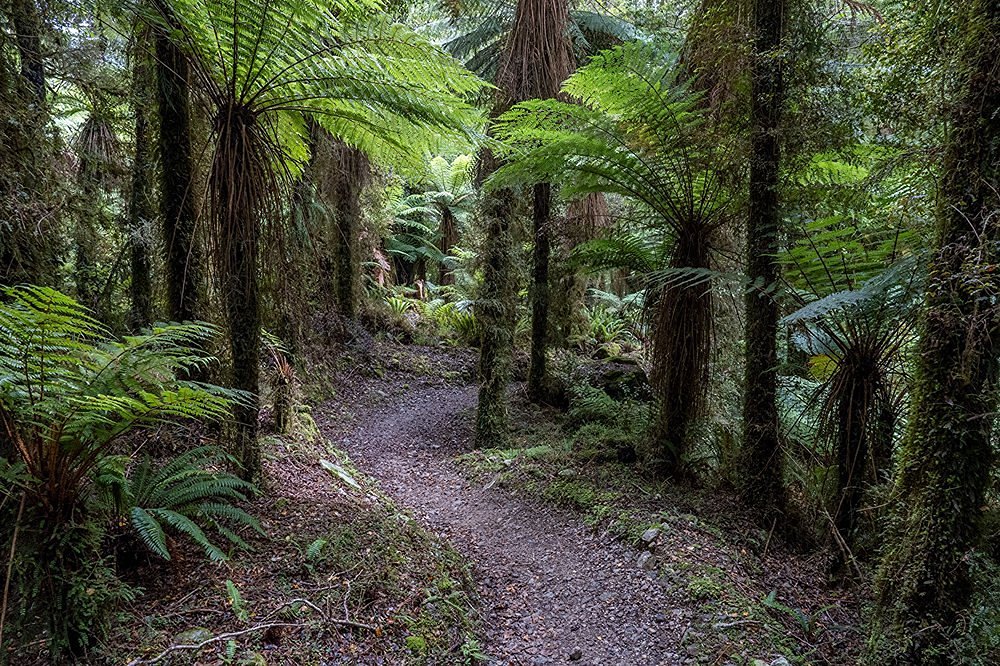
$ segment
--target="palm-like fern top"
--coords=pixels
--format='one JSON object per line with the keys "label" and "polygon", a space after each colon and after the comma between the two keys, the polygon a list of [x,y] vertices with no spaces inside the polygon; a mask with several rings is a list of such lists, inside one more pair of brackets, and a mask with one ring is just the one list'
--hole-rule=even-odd
{"label": "palm-like fern top", "polygon": [[202,90],[217,109],[232,103],[265,123],[288,169],[302,163],[309,152],[303,116],[308,115],[337,137],[379,161],[395,166],[418,166],[426,149],[476,133],[481,124],[480,114],[464,100],[485,84],[439,49],[404,26],[389,22],[378,0],[333,0],[321,3],[313,0],[168,0],[153,19],[165,25],[190,56]]}
{"label": "palm-like fern top", "polygon": [[676,234],[692,225],[713,226],[729,206],[720,167],[724,148],[707,140],[702,116],[695,99],[676,80],[676,58],[654,45],[630,43],[599,54],[566,81],[562,91],[581,103],[570,103],[557,100],[532,100],[515,106],[498,121],[495,135],[506,144],[507,163],[493,176],[489,186],[496,187],[538,182],[560,182],[565,197],[574,198],[595,192],[616,193],[634,202]]}

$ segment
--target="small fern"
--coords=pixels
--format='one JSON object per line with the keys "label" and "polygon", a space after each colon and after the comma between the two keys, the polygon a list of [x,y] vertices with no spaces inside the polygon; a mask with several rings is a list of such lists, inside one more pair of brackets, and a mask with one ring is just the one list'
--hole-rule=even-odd
{"label": "small fern", "polygon": [[215,561],[227,560],[226,554],[209,539],[205,529],[214,531],[239,548],[248,546],[236,530],[249,528],[262,533],[259,521],[235,504],[246,500],[255,491],[252,485],[226,472],[216,470],[228,458],[214,447],[199,447],[183,454],[164,464],[158,465],[147,458],[119,476],[109,472],[99,476],[100,488],[117,487],[124,501],[115,507],[117,515],[127,519],[137,537],[149,551],[166,560],[172,559],[168,544],[168,531],[183,535],[201,547],[209,558]]}

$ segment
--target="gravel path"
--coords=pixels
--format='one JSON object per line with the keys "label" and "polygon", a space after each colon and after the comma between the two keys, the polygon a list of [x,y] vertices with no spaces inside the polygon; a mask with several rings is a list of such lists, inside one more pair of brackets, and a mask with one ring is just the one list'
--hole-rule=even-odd
{"label": "gravel path", "polygon": [[475,387],[417,387],[361,416],[354,430],[334,438],[361,469],[378,479],[387,493],[432,530],[445,537],[474,564],[474,574],[483,605],[486,650],[499,664],[522,665],[569,663],[608,666],[681,664],[693,661],[681,646],[692,612],[676,603],[664,585],[635,565],[637,552],[594,534],[576,516],[518,498],[502,489],[469,484],[450,459],[469,445],[469,410],[475,406]]}

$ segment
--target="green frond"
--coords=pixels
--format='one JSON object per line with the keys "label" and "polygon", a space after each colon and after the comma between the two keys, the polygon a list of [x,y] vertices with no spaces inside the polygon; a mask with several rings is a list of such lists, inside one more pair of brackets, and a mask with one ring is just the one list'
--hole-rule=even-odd
{"label": "green frond", "polygon": [[465,100],[479,91],[485,84],[444,52],[408,28],[389,21],[379,2],[340,0],[319,3],[312,0],[295,0],[278,5],[264,0],[170,0],[170,17],[146,15],[148,19],[173,26],[180,47],[189,53],[203,91],[218,108],[233,101],[256,114],[281,162],[274,171],[295,176],[308,154],[308,134],[302,117],[311,117],[336,138],[360,150],[376,162],[416,173],[422,166],[422,155],[449,144],[469,146],[482,129],[483,115]]}
{"label": "green frond", "polygon": [[[214,359],[202,351],[217,331],[214,327],[200,323],[160,324],[145,333],[116,340],[75,301],[52,289],[28,285],[4,289],[0,305],[0,405],[20,441],[30,443],[30,449],[22,452],[30,472],[41,479],[56,474],[77,485],[88,479],[96,466],[111,463],[102,456],[115,440],[130,430],[179,419],[201,421],[228,419],[232,404],[245,398],[236,391],[179,379],[192,368],[208,366]],[[99,469],[98,476],[111,483],[110,468]]]}
{"label": "green frond", "polygon": [[220,559],[221,552],[208,539],[205,530],[214,531],[238,547],[247,548],[245,540],[236,533],[235,529],[250,529],[263,534],[262,526],[257,519],[234,504],[242,502],[257,491],[254,486],[231,474],[220,469],[230,458],[216,447],[199,447],[183,453],[159,466],[147,458],[134,465],[124,477],[125,496],[131,499],[132,523],[137,532],[142,528],[141,539],[155,554],[163,555],[151,539],[167,529],[173,530],[197,542],[212,559]]}
{"label": "green frond", "polygon": [[197,544],[202,547],[209,559],[216,561],[223,561],[228,559],[225,553],[213,544],[211,542],[200,527],[192,520],[181,513],[169,509],[157,508],[148,510],[148,514],[188,537]]}
{"label": "green frond", "polygon": [[140,507],[134,507],[130,514],[132,527],[145,546],[152,552],[167,560],[171,559],[166,540],[166,535],[161,526],[159,521]]}

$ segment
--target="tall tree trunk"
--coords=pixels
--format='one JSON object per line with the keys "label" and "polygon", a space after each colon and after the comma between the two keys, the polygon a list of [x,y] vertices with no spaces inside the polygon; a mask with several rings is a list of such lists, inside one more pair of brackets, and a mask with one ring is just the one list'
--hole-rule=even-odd
{"label": "tall tree trunk", "polygon": [[337,142],[334,152],[333,167],[335,174],[332,196],[333,200],[335,229],[335,258],[337,281],[337,304],[341,316],[347,319],[355,319],[357,315],[358,277],[360,268],[357,250],[361,216],[361,194],[370,174],[370,168],[366,157],[362,152],[341,142]]}
{"label": "tall tree trunk", "polygon": [[751,137],[749,210],[747,225],[748,275],[751,285],[746,297],[746,378],[744,390],[744,453],[743,496],[765,522],[774,518],[782,505],[782,464],[778,428],[777,391],[777,347],[778,307],[773,295],[779,271],[776,259],[778,248],[780,217],[778,193],[780,148],[778,135],[784,92],[780,51],[787,0],[753,0],[753,51],[751,59]]}
{"label": "tall tree trunk", "polygon": [[[482,216],[485,221],[485,236],[482,249],[483,267],[483,282],[475,303],[475,313],[480,333],[479,379],[480,384],[475,425],[475,444],[479,447],[503,448],[508,440],[508,410],[506,392],[511,377],[517,290],[514,274],[514,247],[511,231],[514,201],[514,192],[508,189],[486,193],[482,206]],[[480,159],[480,177],[495,170],[494,158],[487,150]]]}
{"label": "tall tree trunk", "polygon": [[139,48],[132,53],[135,60],[134,73],[134,112],[135,116],[134,135],[135,144],[126,232],[128,240],[130,267],[130,312],[128,320],[129,328],[134,331],[150,326],[152,320],[152,263],[150,257],[150,228],[154,215],[153,204],[154,186],[153,179],[155,159],[152,153],[150,115],[148,110],[151,97],[152,80],[148,58]]}
{"label": "tall tree trunk", "polygon": [[965,44],[950,126],[938,216],[937,250],[931,264],[925,315],[918,351],[909,424],[897,466],[895,518],[876,582],[876,611],[871,630],[869,661],[874,664],[942,665],[953,663],[950,642],[966,623],[961,619],[968,610],[971,593],[968,556],[980,537],[979,522],[990,477],[992,452],[990,436],[997,384],[1000,333],[996,309],[1000,280],[994,268],[999,260],[997,245],[1000,240],[1000,69],[1000,1],[970,0],[962,11],[966,20],[956,31]]}
{"label": "tall tree trunk", "polygon": [[549,321],[549,283],[551,187],[546,182],[533,186],[533,224],[534,240],[531,302],[532,306],[531,339],[531,350],[528,380],[528,395],[534,402],[540,402],[546,399],[547,395],[546,353]]}
{"label": "tall tree trunk", "polygon": [[192,150],[191,119],[188,83],[190,66],[184,56],[163,30],[157,29],[155,33],[157,89],[157,104],[159,115],[159,146],[161,162],[161,209],[166,253],[167,291],[170,318],[176,321],[200,320],[203,294],[203,258],[196,236],[197,221]]}
{"label": "tall tree trunk", "polygon": [[[459,232],[456,220],[454,214],[448,206],[443,206],[441,210],[440,235],[439,249],[444,256],[448,256],[459,240]],[[455,282],[453,272],[442,263],[439,267],[439,283],[442,285],[453,285]]]}

